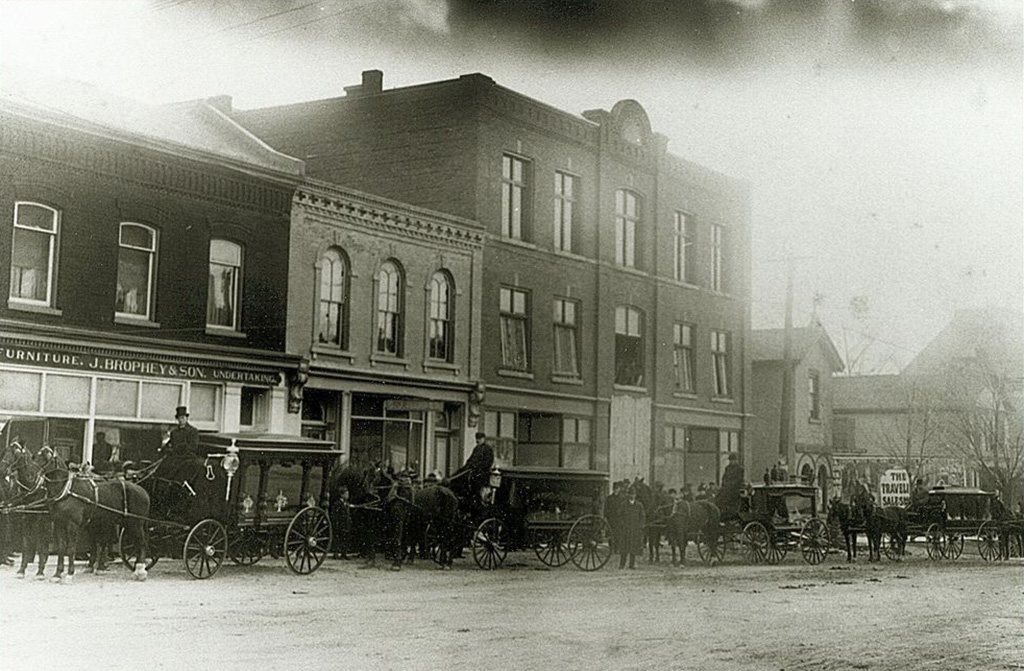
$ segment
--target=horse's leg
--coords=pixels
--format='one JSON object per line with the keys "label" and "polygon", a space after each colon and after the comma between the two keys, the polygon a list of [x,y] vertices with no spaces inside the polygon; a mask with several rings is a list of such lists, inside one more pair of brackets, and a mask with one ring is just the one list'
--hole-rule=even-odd
{"label": "horse's leg", "polygon": [[680,566],[686,565],[686,552],[689,541],[688,532],[684,530],[680,534],[679,543],[680,549],[679,555],[680,557],[679,562]]}
{"label": "horse's leg", "polygon": [[49,513],[43,513],[39,518],[36,529],[38,561],[36,579],[41,580],[45,578],[45,568],[48,561],[50,540],[52,535],[52,525]]}
{"label": "horse's leg", "polygon": [[78,540],[78,536],[80,529],[80,525],[73,518],[68,520],[67,527],[65,531],[65,544],[68,549],[67,551],[68,571],[67,575],[62,578],[62,582],[66,584],[72,584],[75,572],[75,560],[77,552]]}
{"label": "horse's leg", "polygon": [[134,518],[126,518],[124,523],[126,535],[130,532],[130,536],[137,549],[136,566],[132,578],[139,581],[145,581],[148,576],[146,570],[148,546],[148,529],[143,519]]}

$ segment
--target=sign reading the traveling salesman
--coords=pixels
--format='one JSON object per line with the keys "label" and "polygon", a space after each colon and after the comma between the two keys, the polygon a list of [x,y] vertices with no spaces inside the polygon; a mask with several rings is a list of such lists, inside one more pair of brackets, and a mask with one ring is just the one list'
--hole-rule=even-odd
{"label": "sign reading the traveling salesman", "polygon": [[880,505],[884,507],[894,506],[901,507],[906,507],[910,499],[910,483],[907,471],[902,469],[891,469],[884,472],[879,479],[879,497]]}

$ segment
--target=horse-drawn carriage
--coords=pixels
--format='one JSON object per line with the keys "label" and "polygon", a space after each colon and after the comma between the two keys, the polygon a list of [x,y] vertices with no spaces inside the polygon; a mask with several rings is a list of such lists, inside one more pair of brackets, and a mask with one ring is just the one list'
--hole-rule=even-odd
{"label": "horse-drawn carriage", "polygon": [[[163,468],[172,457],[144,472],[139,481],[152,497],[153,509],[147,520],[149,544],[147,569],[162,557],[182,557],[187,573],[198,580],[212,577],[227,558],[239,565],[253,565],[265,556],[284,557],[289,568],[297,574],[308,574],[318,569],[331,549],[332,529],[327,511],[328,475],[339,454],[331,442],[299,437],[268,434],[214,434],[199,434],[201,459],[190,459],[169,470]],[[137,568],[136,544],[121,531],[118,539],[122,562],[133,571]]]}
{"label": "horse-drawn carriage", "polygon": [[736,516],[724,517],[716,528],[701,529],[697,535],[697,551],[705,564],[717,564],[730,551],[739,550],[748,563],[757,564],[764,563],[775,564],[783,560],[790,550],[799,551],[807,564],[819,564],[826,558],[829,546],[829,536],[826,524],[817,514],[819,490],[814,486],[790,483],[749,486]]}
{"label": "horse-drawn carriage", "polygon": [[[459,494],[460,534],[457,545],[470,548],[475,563],[482,569],[493,570],[502,566],[509,552],[532,550],[540,561],[549,567],[559,567],[571,562],[581,570],[592,571],[602,568],[611,556],[610,527],[600,512],[607,489],[607,474],[594,472],[536,467],[512,467],[492,472],[488,485],[493,491],[484,503],[473,498],[473,493]],[[428,528],[428,542],[435,557],[438,543]]]}
{"label": "horse-drawn carriage", "polygon": [[1021,521],[1010,516],[995,493],[968,487],[934,487],[927,492],[927,498],[919,505],[908,508],[906,534],[909,541],[920,541],[924,543],[929,558],[937,561],[943,559],[956,560],[962,555],[966,540],[973,539],[977,544],[979,555],[986,561],[996,560],[1003,556],[1021,556]]}

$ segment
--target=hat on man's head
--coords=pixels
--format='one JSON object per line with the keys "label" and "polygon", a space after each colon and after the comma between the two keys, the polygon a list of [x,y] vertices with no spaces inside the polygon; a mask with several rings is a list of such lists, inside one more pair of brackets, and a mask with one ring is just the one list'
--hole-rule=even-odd
{"label": "hat on man's head", "polygon": [[476,432],[475,437],[477,439],[486,438],[486,433],[482,432],[483,431],[480,431]]}
{"label": "hat on man's head", "polygon": [[175,413],[175,418],[183,416],[189,416],[189,414],[186,406],[177,406]]}
{"label": "hat on man's head", "polygon": [[738,457],[737,453],[730,453],[728,457],[728,459],[730,462],[739,460],[738,459]]}

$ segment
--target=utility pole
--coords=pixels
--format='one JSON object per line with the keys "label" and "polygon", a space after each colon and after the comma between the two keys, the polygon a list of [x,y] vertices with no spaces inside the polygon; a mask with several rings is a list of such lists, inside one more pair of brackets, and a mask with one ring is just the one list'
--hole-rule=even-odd
{"label": "utility pole", "polygon": [[779,440],[779,455],[784,459],[788,469],[788,459],[792,437],[790,431],[792,423],[791,418],[793,411],[793,397],[792,334],[792,318],[794,294],[794,272],[795,260],[793,256],[787,257],[784,340],[783,353],[783,372]]}

